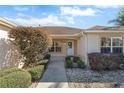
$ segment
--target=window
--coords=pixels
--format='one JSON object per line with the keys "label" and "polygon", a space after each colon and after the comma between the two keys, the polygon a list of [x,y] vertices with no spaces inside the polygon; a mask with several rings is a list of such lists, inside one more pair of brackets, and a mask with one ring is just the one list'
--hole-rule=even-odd
{"label": "window", "polygon": [[61,52],[61,43],[58,41],[59,42],[55,41],[54,41],[52,46],[53,47],[49,48],[49,52]]}
{"label": "window", "polygon": [[122,37],[102,37],[101,40],[101,53],[123,53],[123,42]]}
{"label": "window", "polygon": [[101,39],[101,53],[110,53],[111,51],[111,38],[108,38],[104,37],[102,38]]}
{"label": "window", "polygon": [[112,52],[115,53],[122,53],[123,51],[123,44],[122,37],[112,37]]}

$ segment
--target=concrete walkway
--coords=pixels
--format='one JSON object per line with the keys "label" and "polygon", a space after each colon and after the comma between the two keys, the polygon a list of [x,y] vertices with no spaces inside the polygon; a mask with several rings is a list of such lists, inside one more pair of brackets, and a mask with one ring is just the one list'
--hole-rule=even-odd
{"label": "concrete walkway", "polygon": [[42,79],[40,81],[37,86],[37,88],[68,88],[68,84],[66,75],[65,71],[64,62],[63,58],[53,58],[49,65],[47,70],[45,72]]}

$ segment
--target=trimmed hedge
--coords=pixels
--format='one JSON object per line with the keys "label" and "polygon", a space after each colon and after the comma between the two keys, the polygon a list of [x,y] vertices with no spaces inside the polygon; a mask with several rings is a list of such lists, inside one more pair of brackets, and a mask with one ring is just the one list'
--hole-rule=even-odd
{"label": "trimmed hedge", "polygon": [[91,69],[94,70],[113,70],[120,69],[124,69],[124,54],[108,54],[94,53],[90,53],[92,54],[88,54],[89,61]]}
{"label": "trimmed hedge", "polygon": [[0,70],[0,77],[10,74],[10,73],[18,71],[22,71],[22,69],[16,68],[10,68],[6,69]]}
{"label": "trimmed hedge", "polygon": [[32,80],[32,81],[39,80],[43,74],[44,72],[44,65],[40,65],[30,68],[28,68],[27,71],[31,74]]}
{"label": "trimmed hedge", "polygon": [[[16,68],[15,70],[15,72],[14,69],[9,69],[11,70],[9,71],[8,69],[7,73],[8,72],[10,73],[6,74],[5,74],[1,77],[0,78],[0,88],[26,88],[30,86],[31,84],[31,76],[27,71],[21,70]],[[11,72],[12,71],[14,71],[14,72]],[[6,73],[6,70],[5,72]]]}
{"label": "trimmed hedge", "polygon": [[44,70],[46,70],[49,63],[49,60],[47,59],[43,59],[45,60],[42,60],[38,62],[37,61],[37,65],[44,65]]}

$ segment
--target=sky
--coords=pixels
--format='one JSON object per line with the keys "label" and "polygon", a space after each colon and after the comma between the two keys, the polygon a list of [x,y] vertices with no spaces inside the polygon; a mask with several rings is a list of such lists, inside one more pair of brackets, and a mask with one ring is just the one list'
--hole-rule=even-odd
{"label": "sky", "polygon": [[62,26],[73,27],[85,29],[89,28],[96,25],[111,26],[113,26],[113,24],[109,24],[108,21],[109,21],[116,18],[118,13],[124,6],[114,5],[81,5],[76,6],[68,5],[62,6],[64,5],[34,5],[36,6],[28,5],[21,5],[23,6],[11,5],[7,6],[5,5],[1,5],[0,8],[0,16],[5,18],[17,24],[17,25],[32,26]]}

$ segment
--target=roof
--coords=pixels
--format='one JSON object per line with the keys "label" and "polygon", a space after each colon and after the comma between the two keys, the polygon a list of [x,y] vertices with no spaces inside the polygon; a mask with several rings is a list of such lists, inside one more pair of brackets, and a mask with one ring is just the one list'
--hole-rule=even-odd
{"label": "roof", "polygon": [[2,17],[0,17],[0,24],[6,26],[10,28],[15,27],[18,25]]}
{"label": "roof", "polygon": [[96,25],[92,27],[87,30],[104,30],[108,28],[109,27],[105,26]]}
{"label": "roof", "polygon": [[95,32],[100,33],[105,33],[103,32],[108,33],[117,33],[115,32],[119,33],[118,32],[124,33],[124,26],[116,26],[112,27],[104,26],[100,26],[96,25],[98,26],[94,26],[90,28],[85,30],[85,33],[97,33]]}
{"label": "roof", "polygon": [[70,27],[56,26],[45,26],[46,30],[46,32],[50,34],[51,35],[74,35],[78,34],[82,32],[82,29],[74,28]]}

